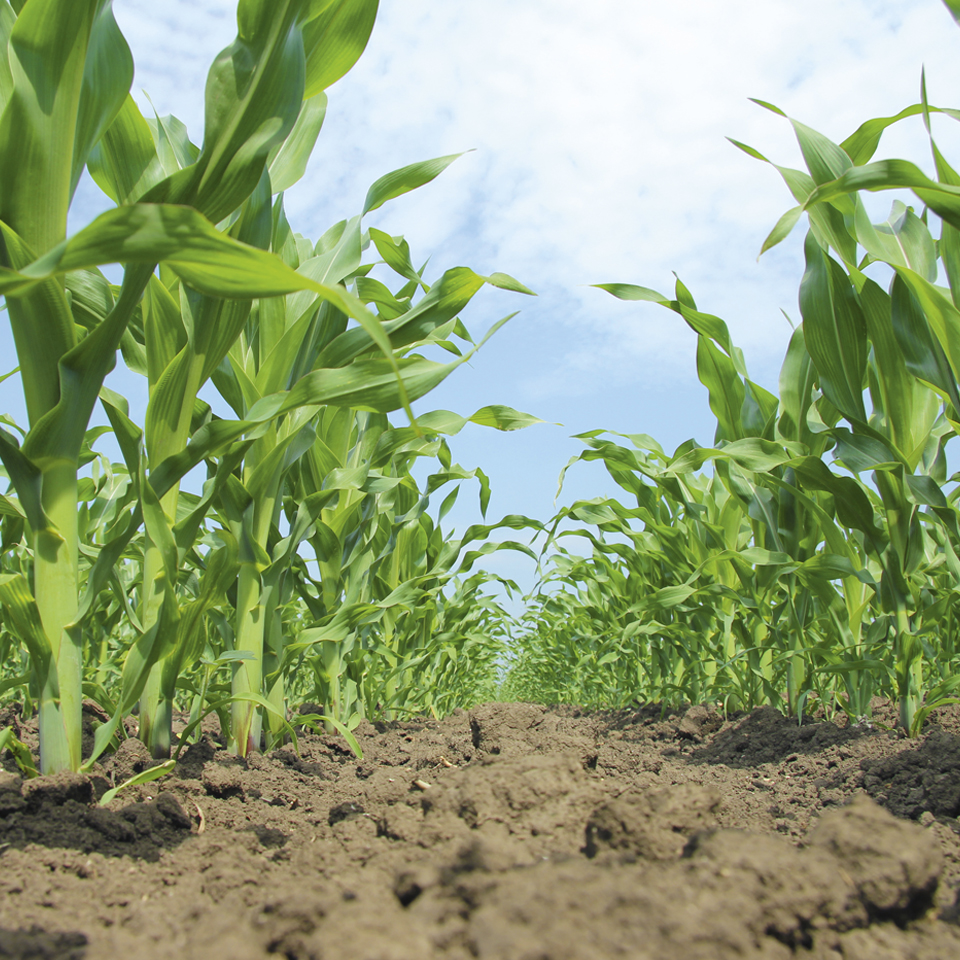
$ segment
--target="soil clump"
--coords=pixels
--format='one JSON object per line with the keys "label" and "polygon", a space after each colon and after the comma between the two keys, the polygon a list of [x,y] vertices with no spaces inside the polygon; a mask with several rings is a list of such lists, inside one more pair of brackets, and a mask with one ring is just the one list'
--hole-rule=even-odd
{"label": "soil clump", "polygon": [[665,715],[658,706],[602,712],[524,704],[487,704],[443,719],[359,725],[360,760],[340,737],[304,733],[298,744],[240,760],[224,751],[214,730],[183,750],[173,773],[96,805],[103,792],[152,763],[138,742],[130,739],[91,776],[66,775],[23,780],[8,753],[0,773],[0,957],[46,960],[265,960],[605,960],[619,956],[644,960],[784,960],[797,957],[838,960],[937,960],[960,955],[960,714],[956,705],[935,712],[920,739],[908,740],[883,726],[895,713],[879,706],[873,726],[785,718],[770,707],[726,718],[709,704]]}

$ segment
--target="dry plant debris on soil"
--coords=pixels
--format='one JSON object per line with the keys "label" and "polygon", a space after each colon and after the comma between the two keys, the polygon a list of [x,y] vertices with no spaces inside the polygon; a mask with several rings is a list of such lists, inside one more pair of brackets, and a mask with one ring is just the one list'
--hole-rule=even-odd
{"label": "dry plant debris on soil", "polygon": [[[360,761],[336,738],[306,734],[299,745],[240,760],[221,749],[214,732],[186,750],[172,776],[122,793],[103,809],[95,797],[151,762],[144,746],[132,738],[93,777],[66,774],[21,781],[8,755],[0,792],[0,957],[106,960],[117,957],[252,960],[274,956],[299,960],[428,960],[434,958],[521,960],[840,958],[847,960],[960,957],[960,836],[960,710],[940,709],[920,740],[907,740],[879,726],[791,721],[769,707],[727,718],[703,705],[665,716],[657,706],[609,713],[521,704],[490,704],[443,719],[359,726]],[[894,709],[879,707],[876,717],[893,722]]]}

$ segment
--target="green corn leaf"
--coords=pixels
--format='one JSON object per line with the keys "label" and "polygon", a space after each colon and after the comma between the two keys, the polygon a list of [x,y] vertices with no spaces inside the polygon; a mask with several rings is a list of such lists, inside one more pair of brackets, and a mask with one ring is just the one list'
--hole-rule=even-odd
{"label": "green corn leaf", "polygon": [[941,222],[941,236],[938,248],[942,264],[946,273],[952,296],[955,305],[960,305],[960,231],[946,222]]}
{"label": "green corn leaf", "polygon": [[806,457],[793,462],[797,478],[804,487],[829,493],[833,495],[838,519],[846,526],[863,532],[875,553],[881,554],[887,542],[886,533],[876,525],[874,510],[863,486],[854,479],[834,476],[820,458]]}
{"label": "green corn leaf", "polygon": [[401,238],[395,239],[384,232],[371,227],[369,234],[384,262],[400,275],[420,286],[423,285],[422,278],[412,263],[408,244]]}
{"label": "green corn leaf", "polygon": [[165,663],[165,675],[174,683],[184,667],[197,662],[203,653],[205,639],[202,624],[208,610],[219,601],[236,578],[238,570],[238,547],[233,537],[227,531],[219,531],[218,535],[225,545],[210,552],[200,583],[199,593],[196,599],[182,607],[175,650]]}
{"label": "green corn leaf", "polygon": [[885,262],[895,267],[899,266],[908,267],[933,283],[937,275],[936,259],[937,255],[934,242],[926,226],[912,211],[899,201],[895,201],[888,221],[876,227],[871,224],[861,204],[857,203],[855,215],[857,239],[871,257]]}
{"label": "green corn leaf", "polygon": [[239,5],[237,13],[238,32],[236,40],[217,56],[207,78],[204,147],[194,167],[190,193],[195,206],[215,223],[235,209],[257,186],[272,148],[283,141],[296,124],[304,97],[305,66],[302,36],[296,26],[304,5],[302,0],[253,0]]}
{"label": "green corn leaf", "polygon": [[99,728],[96,734],[94,754],[87,762],[92,762],[98,754],[97,747],[101,752],[109,743],[121,718],[129,713],[140,698],[151,670],[155,664],[173,649],[177,633],[178,610],[172,589],[166,589],[166,584],[160,584],[164,599],[159,608],[159,614],[153,625],[137,639],[127,652],[123,666],[121,680],[121,695],[117,710],[111,721],[113,728],[106,724]]}
{"label": "green corn leaf", "polygon": [[960,312],[946,296],[925,279],[908,268],[897,268],[897,275],[914,296],[928,323],[951,365],[955,377],[960,371]]}
{"label": "green corn leaf", "polygon": [[[190,511],[179,517],[174,527],[174,534],[179,550],[184,553],[195,544],[199,527],[207,517],[212,504],[217,500],[222,490],[229,489],[233,482],[239,483],[233,475],[253,441],[250,440],[233,445],[220,459],[214,477],[203,485],[202,495]],[[219,535],[226,542],[226,535],[222,530]],[[153,475],[151,483],[157,478]],[[154,489],[160,488],[158,483]]]}
{"label": "green corn leaf", "polygon": [[11,726],[0,730],[0,753],[8,750],[13,754],[15,762],[25,777],[32,778],[39,776],[30,749],[21,741],[17,738]]}
{"label": "green corn leaf", "polygon": [[101,0],[33,0],[22,9],[9,34],[9,63],[14,85],[0,120],[0,219],[18,233],[32,250],[43,252],[60,242],[66,234],[66,219],[72,190],[75,142],[79,132],[77,122],[82,93],[89,40],[102,4]]}
{"label": "green corn leaf", "polygon": [[666,610],[671,609],[683,603],[697,592],[697,588],[690,585],[678,585],[680,586],[665,587],[658,590],[650,597],[646,604],[657,609]]}
{"label": "green corn leaf", "polygon": [[142,306],[145,353],[147,364],[147,373],[151,394],[166,370],[188,343],[188,335],[183,318],[191,318],[188,296],[182,291],[178,302],[159,278],[152,274],[143,297]]}
{"label": "green corn leaf", "polygon": [[[8,298],[7,307],[22,374],[22,381],[28,416],[32,425],[57,404],[59,397],[58,383],[59,379],[58,359],[76,345],[76,331],[74,321],[62,285],[48,280],[33,289],[33,296],[22,298]],[[36,257],[28,244],[7,224],[0,222],[0,261],[8,267],[20,268],[28,265]]]}
{"label": "green corn leaf", "polygon": [[145,118],[162,169],[166,177],[171,177],[180,171],[197,163],[201,150],[190,140],[186,125],[173,115],[155,116],[151,118]]}
{"label": "green corn leaf", "polygon": [[[953,366],[945,353],[939,334],[935,333],[919,300],[906,280],[906,274],[897,273],[892,286],[891,311],[892,328],[906,368],[912,375],[929,384],[958,410],[956,404],[960,403],[960,395]],[[940,326],[948,344],[953,343],[955,357],[960,358],[959,345],[953,342],[949,315],[940,317]],[[937,306],[939,302],[938,295],[932,298],[931,306]]]}
{"label": "green corn leaf", "polygon": [[718,420],[716,442],[740,440],[743,435],[741,416],[744,400],[744,387],[733,362],[716,347],[711,340],[704,336],[698,336],[697,367],[699,379],[708,388],[710,408]]}
{"label": "green corn leaf", "polygon": [[309,420],[301,429],[291,433],[279,440],[245,478],[245,486],[249,495],[255,502],[260,503],[275,495],[271,492],[278,487],[283,476],[295,462],[311,448],[316,438],[316,432]]}
{"label": "green corn leaf", "polygon": [[873,156],[878,146],[883,132],[891,125],[901,120],[923,112],[923,106],[919,104],[914,104],[902,110],[894,116],[872,119],[860,125],[857,130],[840,145],[855,166],[860,166],[868,162]]}
{"label": "green corn leaf", "polygon": [[21,640],[27,648],[32,662],[39,676],[44,680],[51,669],[55,670],[52,660],[50,642],[45,633],[36,603],[29,585],[24,577],[19,574],[2,574],[0,578],[0,602]]}
{"label": "green corn leaf", "polygon": [[[399,368],[406,396],[414,401],[429,392],[482,346],[483,341],[474,350],[449,364],[440,364],[415,356],[392,362],[385,360],[359,360],[343,368],[317,370],[301,378],[291,390],[265,397],[250,409],[244,421],[214,421],[196,432],[183,452],[169,457],[151,472],[151,482],[159,497],[202,460],[216,454],[239,437],[299,407],[328,405],[383,412],[399,409],[403,400],[394,369]],[[487,334],[488,338],[505,321],[501,321]]]}
{"label": "green corn leaf", "polygon": [[[484,279],[468,268],[458,267],[446,271],[441,278],[415,306],[393,321],[379,325],[394,349],[425,340],[438,328],[459,314],[483,285]],[[364,329],[350,329],[339,336],[319,354],[316,362],[319,367],[339,367],[371,349],[372,345]]]}
{"label": "green corn leaf", "polygon": [[469,417],[464,417],[445,410],[432,411],[418,417],[415,422],[416,426],[429,433],[440,433],[451,436],[457,434],[468,422],[504,431],[510,431],[523,428],[543,421],[531,415],[500,405],[494,405],[482,408]]}
{"label": "green corn leaf", "polygon": [[758,438],[746,438],[729,443],[718,449],[695,448],[676,457],[665,472],[669,475],[678,476],[700,468],[709,459],[730,460],[744,469],[759,473],[768,473],[777,467],[791,462],[795,455],[781,444]]}
{"label": "green corn leaf", "polygon": [[518,281],[514,278],[502,272],[496,272],[488,276],[481,276],[482,280],[494,287],[531,296],[538,296],[535,292]]}
{"label": "green corn leaf", "polygon": [[779,402],[776,396],[750,380],[745,380],[744,385],[744,399],[740,417],[744,434],[748,436],[765,437],[771,428],[779,406]]}
{"label": "green corn leaf", "polygon": [[386,285],[377,280],[367,277],[358,277],[357,282],[357,294],[364,303],[375,303],[380,318],[389,320],[398,318],[411,307],[409,301],[399,301]]}
{"label": "green corn leaf", "polygon": [[906,474],[904,478],[907,486],[909,499],[918,504],[945,509],[948,505],[946,498],[940,487],[932,477],[922,475],[918,476]]}
{"label": "green corn leaf", "polygon": [[6,0],[0,0],[0,113],[5,108],[13,92],[13,79],[10,67],[9,40],[11,32],[16,21],[16,14]]}
{"label": "green corn leaf", "polygon": [[110,284],[99,270],[84,270],[71,273],[64,278],[65,285],[70,297],[70,308],[75,322],[89,330],[94,329],[111,311],[115,303]]}
{"label": "green corn leaf", "polygon": [[625,283],[605,283],[592,285],[609,293],[621,300],[654,302],[663,305],[669,305],[671,299],[649,288]]}
{"label": "green corn leaf", "polygon": [[133,79],[134,67],[132,55],[113,15],[111,1],[101,4],[91,29],[84,70],[72,157],[72,168],[70,180],[70,197],[73,196],[92,147],[99,141],[127,100]]}
{"label": "green corn leaf", "polygon": [[327,107],[327,96],[321,92],[305,100],[294,128],[281,145],[274,146],[269,163],[270,184],[272,192],[277,193],[287,190],[298,182],[304,175],[309,158],[314,148],[324,121]]}
{"label": "green corn leaf", "polygon": [[867,420],[862,395],[866,366],[866,332],[864,319],[852,286],[840,265],[826,255],[812,233],[808,233],[805,245],[806,270],[800,287],[800,308],[803,315],[806,347],[818,370],[822,390],[829,400],[847,417],[861,422]]}
{"label": "green corn leaf", "polygon": [[[791,556],[781,551],[772,551],[757,547],[750,547],[738,552],[740,553],[731,552],[731,556],[738,556],[749,564],[762,566],[769,565],[782,565],[791,563]],[[722,558],[727,551],[723,551],[717,558]]]}
{"label": "green corn leaf", "polygon": [[238,208],[259,184],[272,151],[294,129],[304,98],[305,65],[302,26],[308,0],[247,0],[237,8],[238,35],[235,41],[218,55],[209,72],[206,87],[204,146],[196,162],[161,181],[142,198],[151,202],[188,203],[217,223]]}
{"label": "green corn leaf", "polygon": [[[871,280],[867,280],[859,293],[869,338],[873,347],[873,362],[880,396],[874,406],[882,409],[893,444],[903,455],[911,472],[917,467],[934,422],[939,413],[936,395],[911,374],[904,359],[907,354],[898,341],[897,327],[903,327],[905,320],[900,316],[897,323],[893,322],[891,297]],[[913,354],[924,342],[912,334],[903,334],[907,338],[907,349]],[[929,331],[924,323],[923,330],[929,344]],[[900,295],[904,294],[901,281],[897,280],[900,285]]]}
{"label": "green corn leaf", "polygon": [[942,0],[956,22],[960,25],[960,0]]}
{"label": "green corn leaf", "polygon": [[[347,278],[353,276],[361,265],[362,249],[359,217],[354,217],[348,222],[344,222],[337,241],[317,256],[303,260],[297,268],[298,273],[316,282],[328,285],[347,282]],[[264,339],[262,319],[261,321],[260,340],[263,347],[260,352],[261,358],[270,356],[276,342],[281,336],[288,336],[293,328],[287,320],[288,316],[294,318],[294,324],[299,321],[310,322],[310,316],[316,308],[317,296],[308,289],[291,295],[282,311],[277,312],[281,322],[278,326],[278,334]],[[283,375],[282,370],[278,369],[268,377],[272,380]],[[268,363],[261,359],[261,372]],[[288,354],[292,347],[288,345],[283,348]],[[275,365],[281,362],[279,358],[272,361]]]}
{"label": "green corn leaf", "polygon": [[701,312],[683,303],[677,303],[676,308],[671,304],[671,309],[676,309],[691,328],[700,335],[715,342],[731,360],[736,371],[741,375],[746,376],[746,370],[741,351],[734,346],[727,325],[721,318]]}
{"label": "green corn leaf", "polygon": [[853,433],[845,429],[839,428],[833,432],[837,438],[836,456],[845,468],[854,473],[897,468],[901,466],[901,460],[886,444],[877,438]]}
{"label": "green corn leaf", "polygon": [[322,12],[307,24],[303,32],[303,40],[306,53],[306,97],[311,97],[330,86],[345,75],[357,61],[364,50],[371,34],[378,10],[379,0],[334,0],[321,3]]}
{"label": "green corn leaf", "polygon": [[[126,522],[118,521],[110,532],[112,536],[99,550],[96,561],[88,574],[73,624],[82,626],[85,619],[96,606],[100,592],[115,574],[115,568],[131,540],[135,536],[143,521],[142,512],[138,504],[126,517]],[[132,609],[128,609],[127,613],[135,629],[140,631],[141,627]]]}
{"label": "green corn leaf", "polygon": [[129,417],[127,400],[109,388],[101,387],[100,400],[109,420],[129,474],[132,479],[138,479],[141,471],[141,447],[143,432]]}
{"label": "green corn leaf", "polygon": [[861,189],[872,191],[901,188],[910,188],[928,207],[953,226],[960,228],[960,188],[930,180],[917,166],[907,161],[894,159],[881,161],[853,168],[838,179],[818,186],[806,199],[804,206],[806,210],[818,204]]}
{"label": "green corn leaf", "polygon": [[802,215],[803,211],[803,206],[795,206],[782,215],[774,227],[765,239],[762,245],[759,256],[778,244],[790,234]]}
{"label": "green corn leaf", "polygon": [[862,582],[869,582],[869,576],[865,571],[856,569],[846,556],[827,554],[819,554],[801,563],[797,569],[797,574],[830,580],[845,579],[849,577],[865,578]]}
{"label": "green corn leaf", "polygon": [[800,147],[811,176],[818,185],[838,179],[852,166],[851,159],[843,149],[818,132],[794,120],[791,120]]}
{"label": "green corn leaf", "polygon": [[118,205],[135,202],[164,178],[165,173],[156,149],[150,128],[132,97],[129,93],[111,125],[91,150],[87,160],[88,171],[99,187]]}
{"label": "green corn leaf", "polygon": [[16,490],[24,514],[35,531],[45,530],[50,527],[50,523],[44,512],[41,500],[41,471],[21,450],[15,437],[0,428],[0,458],[8,475]]}
{"label": "green corn leaf", "polygon": [[176,761],[171,759],[144,770],[132,776],[117,786],[106,791],[100,799],[98,805],[102,807],[106,806],[122,791],[131,787],[153,782],[172,772],[176,765]]}
{"label": "green corn leaf", "polygon": [[380,178],[369,188],[364,204],[362,215],[377,209],[390,200],[399,197],[432,181],[453,162],[465,154],[459,153],[409,165],[387,174]]}
{"label": "green corn leaf", "polygon": [[379,412],[386,412],[398,409],[402,404],[397,377],[393,371],[398,367],[407,396],[412,401],[423,396],[437,385],[470,356],[472,352],[465,357],[447,364],[441,364],[418,357],[410,357],[391,362],[377,359],[355,361],[348,366],[332,369],[320,369],[302,377],[290,391],[265,397],[248,412],[247,419],[251,421],[268,420],[301,406],[329,404]]}
{"label": "green corn leaf", "polygon": [[458,484],[443,500],[439,509],[437,519],[441,523],[444,518],[454,506],[458,498],[461,487]]}
{"label": "green corn leaf", "polygon": [[348,314],[357,301],[348,294],[336,292],[293,271],[272,254],[237,241],[218,231],[203,217],[189,207],[151,204],[135,204],[106,212],[85,228],[38,260],[19,271],[0,269],[0,294],[21,295],[48,278],[73,270],[113,263],[153,264],[163,261],[195,289],[209,296],[244,299],[279,295],[302,289],[310,289],[325,295],[332,292],[331,300]]}
{"label": "green corn leaf", "polygon": [[[23,292],[47,278],[67,271],[113,262],[152,264],[163,260],[194,288],[210,296],[241,298],[273,296],[308,288],[360,322],[366,337],[381,349],[394,365],[392,349],[382,326],[357,298],[343,289],[320,284],[291,270],[275,256],[222,235],[197,212],[187,207],[147,204],[137,204],[106,212],[82,231],[21,272],[0,269],[0,293]],[[408,404],[400,385],[402,405]],[[85,342],[80,346],[89,351],[92,345]],[[478,286],[483,282],[469,271]]]}
{"label": "green corn leaf", "polygon": [[357,759],[363,760],[363,752],[353,733],[338,719],[321,714],[308,714],[304,715],[298,715],[296,719],[298,724],[308,724],[318,733],[324,732],[322,726],[329,723],[344,737]]}
{"label": "green corn leaf", "polygon": [[785,441],[806,442],[809,432],[807,425],[807,411],[810,407],[811,399],[817,373],[808,353],[803,329],[802,325],[794,331],[780,370],[780,417],[778,428]]}
{"label": "green corn leaf", "polygon": [[782,111],[779,107],[769,102],[756,98],[750,98],[750,100],[760,106],[782,117],[787,117],[787,114]]}

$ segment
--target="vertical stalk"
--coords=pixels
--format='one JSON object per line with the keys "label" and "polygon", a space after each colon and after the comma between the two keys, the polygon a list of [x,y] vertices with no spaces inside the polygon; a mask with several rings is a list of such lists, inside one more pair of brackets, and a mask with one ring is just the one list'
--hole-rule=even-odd
{"label": "vertical stalk", "polygon": [[[158,707],[160,699],[162,665],[158,663],[151,668],[140,698],[140,714],[139,739],[149,747],[153,757],[160,760],[169,756],[170,738],[164,737]],[[156,578],[163,572],[163,562],[160,550],[145,532],[145,543],[142,578],[140,617],[144,630],[148,630],[157,621],[163,601],[163,589],[156,589]],[[164,739],[166,750],[164,754]]]}
{"label": "vertical stalk", "polygon": [[[169,758],[172,745],[172,727],[173,699],[176,680],[175,676],[164,681],[164,664],[162,660],[152,665],[140,699],[140,738],[149,748],[154,759]],[[176,422],[163,437],[146,437],[148,458],[153,469],[165,459],[183,449],[189,437],[193,408],[193,402],[200,387],[203,358],[195,355],[191,358],[184,391],[184,400]],[[164,590],[156,588],[156,578],[165,571],[162,552],[145,531],[145,542],[141,605],[141,622],[144,630],[150,629],[157,621],[164,599]],[[159,501],[168,524],[172,527],[175,523],[179,494],[179,484],[174,484]]]}
{"label": "vertical stalk", "polygon": [[[264,584],[263,598],[264,618],[265,623],[264,662],[263,671],[266,676],[276,673],[273,681],[265,692],[266,698],[282,715],[285,709],[285,687],[283,674],[281,670],[283,651],[283,642],[280,598],[284,574],[280,573],[279,577],[275,575],[270,578],[271,582]],[[268,750],[283,744],[284,732],[280,717],[270,711],[267,716],[266,746]]]}
{"label": "vertical stalk", "polygon": [[[50,730],[59,723],[64,727],[67,757],[62,756],[58,737],[41,752],[41,772],[50,773],[62,768],[79,769],[81,757],[82,717],[82,644],[79,629],[65,630],[76,619],[78,599],[77,462],[57,462],[43,473],[41,497],[44,509],[54,527],[37,532],[34,569],[36,602],[51,651],[51,670],[56,677],[43,680],[45,695],[41,700],[41,729]],[[55,678],[56,690],[50,684]]]}
{"label": "vertical stalk", "polygon": [[[236,650],[251,653],[250,659],[237,661],[234,667],[232,690],[233,695],[253,693],[260,694],[262,684],[263,614],[260,589],[260,574],[255,560],[241,563],[237,595],[237,617]],[[227,749],[242,757],[258,750],[260,741],[260,714],[254,703],[246,700],[235,700],[231,707],[231,732]]]}
{"label": "vertical stalk", "polygon": [[895,642],[896,672],[898,683],[898,699],[900,723],[908,735],[912,733],[914,720],[919,703],[919,695],[920,685],[918,677],[918,670],[921,665],[919,657],[919,645],[910,628],[909,617],[902,599],[898,597],[896,614],[897,634]]}

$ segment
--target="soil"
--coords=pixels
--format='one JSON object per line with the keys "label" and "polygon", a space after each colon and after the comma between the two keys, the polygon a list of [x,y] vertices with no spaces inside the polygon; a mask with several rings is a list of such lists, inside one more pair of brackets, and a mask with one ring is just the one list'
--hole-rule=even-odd
{"label": "soil", "polygon": [[[779,960],[793,957],[838,960],[939,960],[960,956],[960,711],[954,706],[937,712],[919,740],[908,740],[883,726],[789,720],[769,707],[726,718],[708,705],[666,715],[656,706],[604,713],[524,704],[490,704],[443,719],[359,726],[360,760],[338,736],[303,735],[299,745],[240,760],[223,750],[213,731],[184,751],[174,772],[153,783],[129,789],[101,808],[97,796],[151,763],[137,740],[127,740],[93,777],[71,775],[22,780],[8,754],[0,783],[0,957],[70,960],[251,960],[274,957],[296,960],[601,960],[622,956],[642,960]],[[893,710],[880,706],[876,720],[893,724]],[[18,720],[8,707],[0,725]]]}

